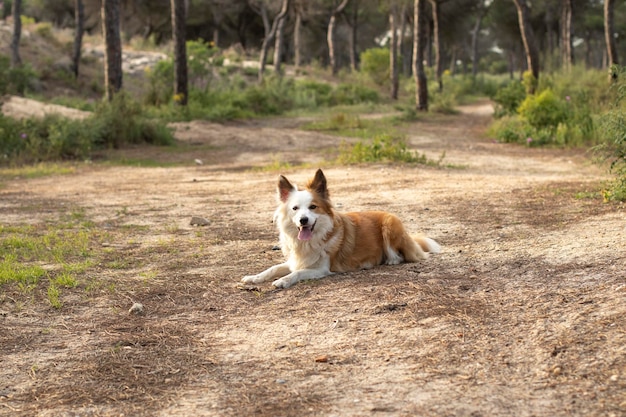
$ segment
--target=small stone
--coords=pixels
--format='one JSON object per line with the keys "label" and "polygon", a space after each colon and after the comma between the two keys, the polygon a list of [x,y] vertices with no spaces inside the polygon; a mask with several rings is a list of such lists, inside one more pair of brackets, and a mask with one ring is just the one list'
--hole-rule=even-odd
{"label": "small stone", "polygon": [[326,363],[330,360],[329,359],[328,355],[322,355],[315,357],[315,362],[320,363]]}
{"label": "small stone", "polygon": [[144,314],[144,308],[142,304],[140,303],[134,303],[129,310],[129,314],[142,315]]}
{"label": "small stone", "polygon": [[276,382],[278,384],[285,384],[287,381],[283,379],[277,379]]}
{"label": "small stone", "polygon": [[190,222],[190,225],[195,226],[206,226],[210,224],[210,222],[209,220],[202,217],[197,216],[193,216]]}

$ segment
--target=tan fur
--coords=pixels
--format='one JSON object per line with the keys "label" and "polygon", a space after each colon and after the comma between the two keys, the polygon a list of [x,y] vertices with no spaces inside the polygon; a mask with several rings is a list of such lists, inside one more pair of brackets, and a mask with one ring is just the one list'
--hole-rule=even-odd
{"label": "tan fur", "polygon": [[[335,272],[344,272],[370,268],[383,264],[395,265],[404,262],[415,262],[427,258],[429,252],[438,252],[440,248],[434,240],[421,236],[412,236],[408,234],[399,218],[392,214],[381,211],[376,211],[341,213],[334,211],[329,195],[324,174],[319,169],[315,176],[308,184],[306,190],[300,191],[283,176],[279,178],[278,191],[279,206],[275,217],[279,227],[282,249],[288,259],[284,264],[277,265],[257,275],[243,277],[244,282],[260,282],[279,277],[283,277],[273,282],[274,286],[286,288],[301,280],[321,278]],[[304,217],[305,227],[312,231],[305,241],[300,239],[299,229],[303,228],[302,223]]]}

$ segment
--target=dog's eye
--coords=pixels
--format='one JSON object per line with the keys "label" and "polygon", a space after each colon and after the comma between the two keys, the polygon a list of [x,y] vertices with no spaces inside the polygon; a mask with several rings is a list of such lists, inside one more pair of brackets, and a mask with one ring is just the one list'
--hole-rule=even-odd
{"label": "dog's eye", "polygon": [[310,206],[309,207],[310,210],[314,210],[318,207],[316,205],[312,205]]}
{"label": "dog's eye", "polygon": [[292,207],[293,212],[294,211],[297,211],[298,210],[298,206],[296,206]]}

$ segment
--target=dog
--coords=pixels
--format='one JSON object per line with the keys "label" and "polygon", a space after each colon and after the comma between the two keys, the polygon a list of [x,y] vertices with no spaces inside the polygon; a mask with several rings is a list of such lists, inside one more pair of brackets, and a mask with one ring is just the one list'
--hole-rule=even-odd
{"label": "dog", "polygon": [[274,220],[279,230],[281,248],[287,260],[256,275],[247,275],[241,281],[245,283],[260,283],[275,279],[272,285],[278,288],[287,288],[303,280],[319,279],[336,273],[367,269],[383,264],[394,265],[404,262],[416,262],[427,258],[429,253],[438,253],[441,249],[439,244],[433,239],[421,236],[409,236],[399,218],[392,214],[382,211],[374,211],[343,213],[335,211],[331,202],[326,178],[322,170],[318,169],[313,179],[309,181],[306,189],[300,190],[284,176],[279,177],[277,191],[278,207],[275,213]]}

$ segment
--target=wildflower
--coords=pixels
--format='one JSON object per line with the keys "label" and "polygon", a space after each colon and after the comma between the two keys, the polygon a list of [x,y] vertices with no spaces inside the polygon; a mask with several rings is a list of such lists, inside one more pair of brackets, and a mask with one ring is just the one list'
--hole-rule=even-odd
{"label": "wildflower", "polygon": [[25,133],[21,133],[20,137],[22,138],[20,139],[25,139],[29,136]]}
{"label": "wildflower", "polygon": [[570,96],[566,96],[565,99],[565,100],[569,102],[571,100]]}
{"label": "wildflower", "polygon": [[526,140],[528,146],[529,145],[532,143],[533,139],[530,137],[529,136]]}

